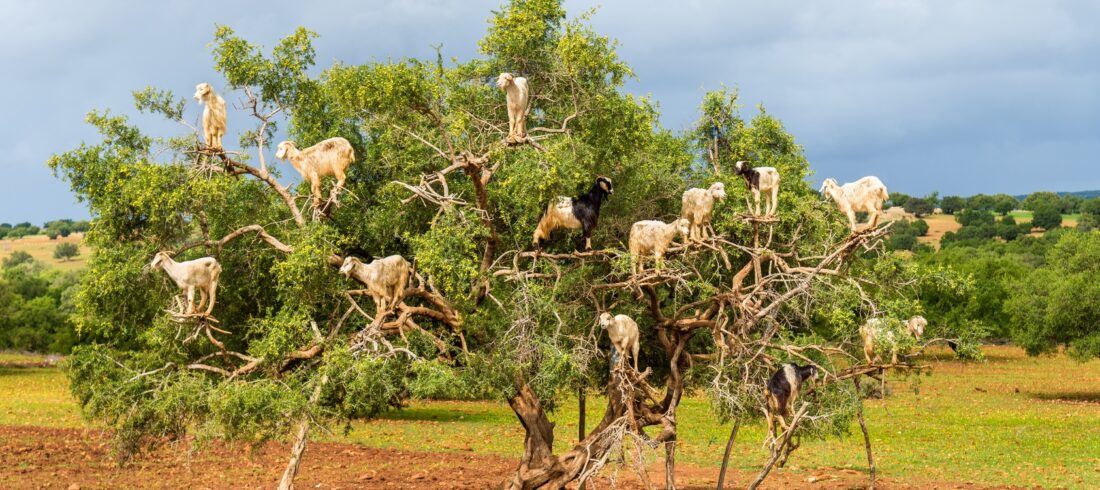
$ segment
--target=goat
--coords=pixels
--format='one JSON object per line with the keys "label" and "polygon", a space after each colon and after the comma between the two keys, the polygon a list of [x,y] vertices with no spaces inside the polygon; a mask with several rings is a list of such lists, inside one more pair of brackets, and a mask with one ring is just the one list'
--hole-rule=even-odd
{"label": "goat", "polygon": [[381,259],[377,259],[368,264],[364,264],[360,259],[352,256],[346,257],[339,272],[350,278],[352,277],[367,286],[367,292],[375,302],[376,310],[376,317],[401,303],[407,285],[411,266],[408,261],[399,255],[393,255]]}
{"label": "goat", "polygon": [[[893,364],[898,364],[898,356],[896,342],[893,331],[886,330],[881,318],[871,318],[860,327],[859,332],[862,338],[865,357],[868,364],[872,364],[875,357],[875,344],[880,337],[892,346],[891,351]],[[914,316],[905,322],[907,332],[915,339],[919,341],[923,336],[924,330],[927,325],[927,320],[922,316]]]}
{"label": "goat", "polygon": [[846,214],[852,232],[857,231],[856,212],[867,212],[871,214],[869,221],[869,229],[877,226],[878,219],[883,210],[883,203],[889,196],[886,186],[876,176],[866,176],[853,183],[847,183],[842,186],[833,178],[825,179],[820,190],[824,195],[826,200],[832,199],[836,203],[839,210]]}
{"label": "goat", "polygon": [[225,100],[219,95],[214,92],[212,86],[208,83],[201,83],[196,86],[194,98],[205,105],[202,121],[203,134],[206,145],[211,148],[222,148],[222,139],[227,129],[227,113]]}
{"label": "goat", "polygon": [[335,176],[337,180],[330,199],[334,199],[344,184],[348,167],[354,162],[355,158],[354,150],[347,139],[340,137],[334,137],[322,141],[303,150],[299,150],[293,141],[282,141],[277,147],[276,158],[288,160],[301,175],[305,179],[310,181],[314,207],[319,207],[321,195],[320,183],[323,176]]}
{"label": "goat", "polygon": [[776,212],[780,178],[778,171],[773,167],[751,167],[747,161],[738,161],[735,165],[736,173],[744,178],[754,197],[755,207],[754,214],[760,215],[761,192],[765,193],[767,203],[765,212],[768,217]]}
{"label": "goat", "polygon": [[726,195],[723,183],[718,182],[711,185],[708,189],[692,188],[684,192],[682,199],[682,206],[681,217],[689,221],[689,238],[693,240],[699,240],[707,238],[714,206],[716,200],[720,201],[725,199]]}
{"label": "goat", "polygon": [[550,203],[541,218],[533,235],[532,243],[537,249],[541,249],[543,243],[549,239],[553,231],[560,228],[573,229],[581,228],[585,242],[585,250],[591,249],[591,235],[597,225],[600,210],[603,200],[614,193],[612,182],[609,178],[600,176],[596,179],[591,189],[586,193],[574,198],[560,196]]}
{"label": "goat", "polygon": [[639,274],[642,269],[642,260],[644,255],[652,255],[655,259],[655,269],[660,269],[664,254],[678,233],[686,237],[689,233],[689,220],[681,218],[669,223],[653,220],[638,221],[632,225],[629,237],[629,246],[632,274]]}
{"label": "goat", "polygon": [[500,73],[496,83],[506,94],[507,107],[509,123],[509,132],[507,138],[509,142],[521,141],[527,137],[525,119],[529,104],[529,87],[527,79],[523,77],[515,77],[510,73]]}
{"label": "goat", "polygon": [[819,373],[817,367],[812,365],[803,366],[787,363],[781,366],[769,379],[765,396],[767,405],[765,413],[769,431],[773,441],[778,437],[776,422],[786,431],[789,427],[786,421],[786,417],[791,415],[795,402],[802,391],[802,387],[805,383],[814,381]]}
{"label": "goat", "polygon": [[634,370],[638,371],[639,337],[639,330],[635,321],[626,315],[620,314],[613,316],[609,313],[605,312],[600,315],[599,320],[602,329],[607,330],[612,344],[618,352],[620,356],[619,362],[624,362],[627,355],[632,356]]}
{"label": "goat", "polygon": [[[205,257],[189,261],[181,262],[175,262],[167,252],[158,252],[150,264],[151,268],[162,268],[174,281],[179,288],[185,291],[187,299],[187,305],[184,314],[191,315],[206,305],[205,315],[210,315],[215,305],[217,286],[222,269],[217,260],[211,257]],[[198,305],[194,305],[194,293],[197,288],[201,296]]]}

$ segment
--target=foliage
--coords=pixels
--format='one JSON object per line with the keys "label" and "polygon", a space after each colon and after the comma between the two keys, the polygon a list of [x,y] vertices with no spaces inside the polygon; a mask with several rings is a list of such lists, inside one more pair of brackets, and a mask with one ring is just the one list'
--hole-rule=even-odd
{"label": "foliage", "polygon": [[992,225],[995,221],[994,217],[990,212],[972,209],[968,209],[956,216],[956,221],[963,226],[979,225],[984,224]]}
{"label": "foliage", "polygon": [[[902,319],[921,310],[913,296],[927,280],[958,290],[960,281],[873,246],[839,246],[852,238],[842,217],[805,182],[811,171],[801,145],[763,105],[743,115],[736,91],[724,88],[704,94],[698,123],[682,136],[660,127],[656,104],[622,89],[632,70],[618,57],[616,43],[591,29],[589,13],[570,20],[557,0],[515,0],[494,14],[476,60],[406,59],[314,69],[313,33],[300,28],[267,52],[219,25],[212,47],[216,67],[232,90],[242,93],[257,126],[237,132],[249,155],[201,150],[194,132],[159,138],[146,134],[124,116],[101,110],[87,116],[102,138],[51,158],[50,165],[88,206],[95,220],[85,239],[93,250],[77,301],[77,329],[90,343],[75,350],[70,368],[72,389],[86,413],[112,427],[125,454],[186,432],[255,442],[286,434],[294,421],[336,421],[374,417],[412,398],[497,398],[517,406],[528,401],[535,424],[577,389],[622,386],[624,377],[609,370],[608,341],[593,321],[608,305],[637,319],[644,333],[639,365],[652,370],[645,383],[668,385],[663,417],[673,417],[679,390],[705,389],[712,373],[685,356],[702,354],[701,360],[729,347],[708,334],[724,321],[744,322],[745,340],[774,342],[738,390],[755,390],[785,346],[832,345],[855,352],[855,327],[870,314]],[[716,207],[712,227],[727,241],[719,251],[699,245],[668,259],[671,276],[658,276],[639,299],[625,272],[629,258],[621,251],[634,221],[676,218],[684,189],[724,181],[729,198]],[[748,190],[731,169],[738,159],[778,168],[783,178],[777,224],[767,226],[768,247],[798,252],[770,255],[769,260],[795,263],[800,270],[761,289],[764,298],[785,297],[754,320],[721,309],[735,293],[718,294],[754,268],[744,245],[758,237],[740,213]],[[305,186],[286,188],[249,162],[270,156],[269,138],[277,125],[302,147],[335,135],[349,139],[358,155],[337,205],[299,209]],[[582,193],[600,175],[613,179],[615,192],[602,209],[591,255],[573,255],[570,240],[558,239],[547,250],[564,260],[523,254],[540,215],[555,196]],[[214,314],[223,333],[207,329],[213,320],[169,314],[177,289],[161,271],[147,269],[150,258],[161,249],[176,252],[176,261],[212,255],[223,267]],[[363,306],[360,285],[336,272],[346,256],[379,257],[400,253],[414,263],[416,274],[398,310],[378,314]],[[505,99],[493,81],[504,70],[527,77],[532,88],[528,141],[504,143]],[[812,423],[799,430],[812,437],[845,432],[856,394],[844,384],[822,390]],[[179,99],[169,92],[150,88],[134,94],[139,109],[180,121]],[[720,395],[720,413],[751,417],[760,407]],[[817,275],[800,257],[831,256],[830,274]],[[951,326],[944,333],[974,341]],[[819,363],[840,369],[822,355]],[[928,231],[922,221],[911,233]]]}
{"label": "foliage", "polygon": [[0,349],[9,349],[38,352],[68,353],[77,340],[71,319],[74,309],[73,301],[78,281],[78,274],[48,270],[24,252],[18,251],[4,261],[3,268],[0,272]]}
{"label": "foliage", "polygon": [[1021,205],[1022,209],[1030,211],[1035,211],[1043,207],[1049,206],[1061,210],[1063,201],[1061,197],[1056,193],[1052,192],[1036,192],[1029,195],[1022,201]]}
{"label": "foliage", "polygon": [[79,255],[79,248],[77,244],[73,243],[60,243],[55,247],[53,255],[55,259],[64,260],[69,260]]}
{"label": "foliage", "polygon": [[918,217],[924,216],[932,213],[935,207],[932,201],[922,198],[908,198],[903,206],[906,212],[913,214]]}
{"label": "foliage", "polygon": [[940,207],[944,214],[954,215],[968,206],[965,198],[958,196],[946,196],[941,199]]}
{"label": "foliage", "polygon": [[1081,204],[1080,209],[1082,215],[1077,227],[1084,231],[1100,228],[1100,197],[1087,200]]}
{"label": "foliage", "polygon": [[916,238],[927,234],[929,226],[924,220],[918,219],[913,221],[905,220],[901,220],[895,221],[890,230],[890,237],[887,243],[888,248],[892,250],[915,250],[919,248],[927,248],[927,245],[920,245]]}
{"label": "foliage", "polygon": [[1062,233],[1055,244],[1046,254],[1045,264],[1009,285],[1012,296],[1005,304],[1005,310],[1017,328],[1013,339],[1032,355],[1052,351],[1063,345],[1067,346],[1070,355],[1082,361],[1100,356],[1100,286],[1095,279],[1100,271],[1100,231]]}
{"label": "foliage", "polygon": [[911,199],[911,196],[900,192],[890,192],[889,197],[889,204],[891,207],[895,206],[904,208],[905,204]]}
{"label": "foliage", "polygon": [[1034,209],[1031,224],[1034,227],[1038,227],[1047,230],[1057,229],[1062,224],[1062,215],[1059,207],[1049,203],[1043,203]]}

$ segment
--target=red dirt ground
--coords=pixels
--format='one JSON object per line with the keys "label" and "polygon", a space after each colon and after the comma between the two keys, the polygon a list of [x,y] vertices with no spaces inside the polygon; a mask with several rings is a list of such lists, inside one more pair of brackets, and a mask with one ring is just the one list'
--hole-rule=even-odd
{"label": "red dirt ground", "polygon": [[[204,450],[189,455],[187,450],[166,448],[138,457],[120,468],[111,453],[111,441],[107,434],[93,430],[0,426],[0,488],[48,488],[63,489],[134,488],[177,489],[272,488],[276,486],[289,453],[287,445],[271,443],[252,451],[248,446],[214,444]],[[432,453],[369,448],[364,446],[334,443],[313,443],[307,448],[296,484],[299,489],[476,489],[496,487],[512,470],[517,462],[503,458],[450,452]],[[765,488],[826,489],[864,488],[867,484],[867,476],[852,470],[821,469],[814,472],[788,473],[782,470],[769,477]],[[696,489],[713,488],[717,473],[716,469],[677,465],[677,481],[681,488]],[[961,485],[938,482],[899,482],[881,479],[879,488],[979,488],[968,484]],[[621,472],[616,488],[645,488],[633,473]],[[732,471],[730,488],[742,488],[755,476],[746,471]],[[663,470],[656,465],[648,473],[655,489],[663,487]],[[588,487],[593,490],[611,488],[611,482],[605,478]]]}

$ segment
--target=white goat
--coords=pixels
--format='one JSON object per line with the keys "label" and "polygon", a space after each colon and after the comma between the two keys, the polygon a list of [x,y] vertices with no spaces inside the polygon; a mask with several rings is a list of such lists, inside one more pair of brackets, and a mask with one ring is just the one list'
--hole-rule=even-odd
{"label": "white goat", "polygon": [[338,271],[348,277],[352,277],[367,286],[368,293],[375,302],[377,316],[400,304],[403,298],[404,292],[407,285],[410,271],[410,263],[400,255],[393,255],[384,258],[375,260],[368,264],[364,264],[356,257],[348,256]]}
{"label": "white goat", "polygon": [[847,216],[850,227],[853,232],[857,231],[856,212],[865,212],[870,213],[869,228],[877,226],[878,219],[883,210],[883,203],[889,196],[886,186],[875,176],[866,176],[853,183],[847,183],[842,186],[833,178],[825,179],[821,188],[826,200],[832,199],[837,205],[838,209]]}
{"label": "white goat", "polygon": [[525,119],[529,104],[529,87],[527,79],[523,77],[515,77],[510,73],[505,72],[500,74],[496,82],[497,86],[505,92],[506,96],[509,124],[509,132],[507,138],[509,142],[521,141],[527,137]]}
{"label": "white goat", "polygon": [[689,220],[689,239],[698,240],[707,238],[714,206],[716,200],[720,201],[725,199],[726,195],[723,183],[718,182],[711,185],[708,189],[692,188],[684,192],[682,199],[682,205],[681,218]]}
{"label": "white goat", "polygon": [[619,314],[614,316],[606,312],[600,315],[599,321],[601,328],[607,330],[612,344],[618,352],[620,357],[619,362],[624,362],[629,354],[633,359],[633,367],[636,372],[638,368],[639,340],[639,330],[636,322],[627,315]]}
{"label": "white goat", "polygon": [[[873,363],[875,356],[875,343],[881,337],[889,345],[893,346],[891,350],[893,365],[898,363],[896,342],[893,331],[886,329],[881,318],[871,318],[862,325],[859,331],[863,341],[864,353],[868,364]],[[914,316],[905,323],[907,332],[918,341],[922,338],[927,321],[923,316]]]}
{"label": "white goat", "polygon": [[768,217],[776,212],[780,178],[777,168],[771,167],[751,167],[747,161],[738,161],[735,165],[736,173],[743,177],[754,197],[755,207],[754,215],[760,215],[760,210],[761,193],[764,193],[767,201],[765,213]]}
{"label": "white goat", "polygon": [[222,148],[222,139],[227,129],[227,115],[226,104],[223,98],[214,92],[212,86],[208,83],[201,83],[196,86],[194,98],[205,105],[202,121],[204,140],[207,146],[213,148]]}
{"label": "white goat", "polygon": [[669,223],[652,220],[636,221],[632,226],[629,238],[629,246],[631,262],[631,270],[633,274],[639,274],[643,268],[642,261],[644,256],[651,255],[655,258],[655,269],[660,270],[664,254],[678,233],[686,237],[689,233],[689,220],[681,218]]}
{"label": "white goat", "polygon": [[[189,315],[194,313],[206,305],[205,315],[210,315],[215,305],[217,286],[222,268],[215,258],[205,257],[189,261],[181,262],[175,262],[167,252],[158,252],[150,264],[150,268],[162,268],[174,281],[179,288],[185,291],[187,299],[187,305],[184,314]],[[194,305],[194,293],[197,288],[199,290],[200,298],[198,305]]]}
{"label": "white goat", "polygon": [[303,177],[310,181],[314,207],[320,206],[321,191],[320,186],[321,178],[325,176],[335,176],[337,180],[336,186],[332,189],[331,199],[335,198],[345,181],[347,169],[355,159],[354,150],[347,139],[340,137],[334,137],[322,141],[303,150],[299,150],[293,141],[282,141],[277,147],[276,158],[288,160]]}

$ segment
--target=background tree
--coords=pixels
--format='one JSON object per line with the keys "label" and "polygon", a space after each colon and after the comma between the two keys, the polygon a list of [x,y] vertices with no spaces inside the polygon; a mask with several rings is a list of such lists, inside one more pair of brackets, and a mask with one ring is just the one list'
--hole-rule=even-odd
{"label": "background tree", "polygon": [[1031,223],[1032,227],[1037,227],[1046,230],[1051,230],[1059,227],[1062,222],[1061,208],[1055,204],[1049,203],[1043,203],[1033,209],[1033,217]]}
{"label": "background tree", "polygon": [[1019,327],[1013,339],[1031,355],[1050,352],[1061,346],[1067,346],[1069,355],[1083,361],[1100,355],[1100,287],[1095,279],[1100,271],[1100,232],[1093,231],[1085,233],[1065,233],[1060,235],[1056,244],[1046,253],[1045,264],[1009,285],[1011,297],[1005,302],[1004,308],[1013,323]]}
{"label": "background tree", "polygon": [[67,261],[79,255],[79,248],[77,244],[73,243],[60,243],[54,248],[53,257],[56,259]]}
{"label": "background tree", "polygon": [[930,214],[934,211],[934,206],[931,202],[924,198],[908,198],[903,206],[906,212],[913,214],[918,217],[921,217]]}
{"label": "background tree", "polygon": [[1034,211],[1044,206],[1052,206],[1060,211],[1063,204],[1063,200],[1057,193],[1051,192],[1035,192],[1027,196],[1021,203],[1022,208],[1029,211]]}
{"label": "background tree", "polygon": [[1016,198],[1010,195],[1004,194],[997,194],[993,196],[993,203],[990,209],[1004,216],[1016,209],[1020,204]]}
{"label": "background tree", "polygon": [[960,211],[966,207],[966,200],[959,196],[945,196],[941,201],[940,206],[944,213],[952,215]]}
{"label": "background tree", "polygon": [[994,209],[997,200],[991,196],[983,194],[978,194],[968,198],[967,201],[966,209],[984,211],[988,211]]}
{"label": "background tree", "polygon": [[1078,228],[1084,231],[1100,228],[1100,197],[1090,199],[1082,203],[1080,207],[1080,211],[1082,215],[1078,224]]}
{"label": "background tree", "polygon": [[892,208],[892,206],[904,207],[907,202],[911,199],[911,196],[903,193],[897,192],[891,192],[889,195],[889,204]]}

